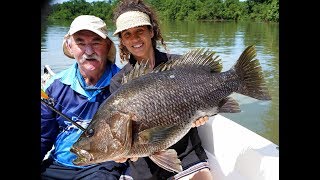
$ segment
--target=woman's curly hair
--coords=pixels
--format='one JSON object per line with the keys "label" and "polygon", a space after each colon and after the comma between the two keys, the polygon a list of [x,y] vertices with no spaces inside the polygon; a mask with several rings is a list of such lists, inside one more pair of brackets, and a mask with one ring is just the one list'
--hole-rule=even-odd
{"label": "woman's curly hair", "polygon": [[[152,27],[149,26],[150,30],[152,28],[154,35],[152,39],[151,38],[153,48],[156,48],[157,44],[157,41],[161,41],[160,42],[166,51],[167,49],[166,44],[163,39],[160,29],[155,11],[153,8],[147,5],[142,1],[144,0],[122,0],[119,4],[114,11],[113,16],[113,20],[115,24],[117,19],[121,14],[122,14],[129,11],[139,11],[144,13],[148,15],[149,16]],[[119,48],[120,52],[120,56],[121,62],[126,61],[129,59],[130,52],[127,49],[122,43],[121,38],[121,33],[117,33],[120,39]]]}

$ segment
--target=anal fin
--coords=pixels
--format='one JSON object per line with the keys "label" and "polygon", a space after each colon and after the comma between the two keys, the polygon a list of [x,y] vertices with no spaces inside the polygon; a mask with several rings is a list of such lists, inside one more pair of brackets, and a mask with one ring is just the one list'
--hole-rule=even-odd
{"label": "anal fin", "polygon": [[234,98],[230,97],[228,97],[224,98],[224,99],[220,101],[219,106],[219,113],[236,113],[241,112],[240,107],[238,103]]}
{"label": "anal fin", "polygon": [[177,155],[177,152],[173,149],[166,149],[168,150],[163,150],[159,152],[157,152],[149,156],[150,159],[156,164],[160,167],[168,171],[173,172],[180,172],[184,169],[182,169],[181,162]]}

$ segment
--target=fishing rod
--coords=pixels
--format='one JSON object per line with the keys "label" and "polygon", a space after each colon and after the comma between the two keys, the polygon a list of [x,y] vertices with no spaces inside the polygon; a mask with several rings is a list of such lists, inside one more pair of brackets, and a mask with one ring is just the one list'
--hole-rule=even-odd
{"label": "fishing rod", "polygon": [[67,120],[77,127],[83,131],[85,131],[85,128],[84,128],[80,125],[75,122],[68,117],[66,115],[54,108],[54,102],[53,98],[50,98],[41,88],[41,102],[43,103],[52,110],[56,112],[56,113],[60,115]]}

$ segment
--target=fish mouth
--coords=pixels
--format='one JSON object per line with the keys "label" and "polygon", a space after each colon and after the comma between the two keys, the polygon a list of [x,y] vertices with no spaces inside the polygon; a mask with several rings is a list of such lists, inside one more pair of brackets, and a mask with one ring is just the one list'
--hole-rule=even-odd
{"label": "fish mouth", "polygon": [[92,154],[85,150],[73,147],[69,150],[73,153],[77,155],[77,158],[73,160],[73,164],[78,165],[86,165],[91,164],[91,163],[94,159]]}

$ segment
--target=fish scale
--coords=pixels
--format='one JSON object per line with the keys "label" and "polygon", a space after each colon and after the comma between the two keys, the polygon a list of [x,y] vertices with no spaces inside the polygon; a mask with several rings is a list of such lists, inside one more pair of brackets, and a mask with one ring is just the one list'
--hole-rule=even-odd
{"label": "fish scale", "polygon": [[[141,119],[151,120],[149,126],[145,126],[139,130],[141,131],[159,125],[163,125],[176,124],[178,128],[174,131],[170,132],[176,134],[161,145],[155,146],[153,144],[143,145],[148,152],[141,151],[142,148],[138,145],[133,147],[129,156],[138,156],[142,154],[149,153],[151,147],[158,147],[154,149],[161,149],[172,145],[184,136],[179,134],[186,134],[191,127],[191,123],[196,119],[192,117],[196,114],[196,110],[205,109],[210,109],[216,106],[215,102],[212,98],[208,98],[207,94],[214,91],[214,89],[209,89],[205,86],[209,86],[210,82],[204,80],[203,76],[211,76],[210,72],[205,73],[196,71],[192,73],[194,78],[186,85],[185,79],[191,78],[190,73],[184,73],[188,72],[188,68],[177,71],[161,74],[156,73],[144,79],[139,79],[135,81],[145,81],[147,85],[149,81],[154,82],[154,79],[158,79],[158,82],[166,82],[165,86],[159,86],[162,87],[169,87],[173,86],[176,88],[164,88],[161,93],[145,91],[142,86],[136,95],[137,99],[143,102],[141,109],[145,109],[144,114],[141,114]],[[175,77],[173,81],[165,81],[173,73]],[[160,103],[158,106],[147,106],[155,101]],[[134,108],[130,109],[130,101],[128,101],[128,105],[126,107],[130,110],[134,111]],[[158,117],[158,121],[151,118],[151,117]],[[147,96],[150,92],[154,98]],[[154,107],[160,107],[160,110],[155,110]],[[189,96],[182,98],[184,94],[188,94]],[[216,80],[211,79],[212,83],[216,83]],[[123,88],[133,88],[129,86]],[[218,112],[213,112],[210,116]],[[186,101],[182,100],[186,98],[188,99]],[[138,85],[143,83],[137,82]],[[199,86],[198,84],[202,84],[203,86]],[[180,93],[180,97],[176,95]],[[202,76],[198,75],[196,74],[201,74]],[[130,84],[134,86],[134,83]],[[207,85],[203,85],[205,82]],[[215,98],[219,100],[219,97]],[[183,114],[180,112],[186,112]],[[175,122],[172,122],[173,118]],[[188,123],[188,126],[185,124]]]}
{"label": "fish scale", "polygon": [[86,165],[123,158],[134,157],[148,157],[159,166],[169,171],[178,172],[182,171],[181,163],[174,149],[167,149],[182,138],[192,127],[192,123],[202,116],[212,116],[224,111],[231,113],[240,112],[239,104],[229,95],[235,92],[261,100],[270,100],[259,62],[255,58],[256,54],[254,46],[249,46],[243,52],[233,67],[227,71],[220,72],[222,68],[220,64],[221,60],[212,52],[201,49],[192,50],[179,58],[160,65],[150,72],[147,65],[137,63],[130,74],[125,76],[121,87],[102,103],[85,132],[84,131],[70,150],[78,156],[72,163],[79,165]]}

